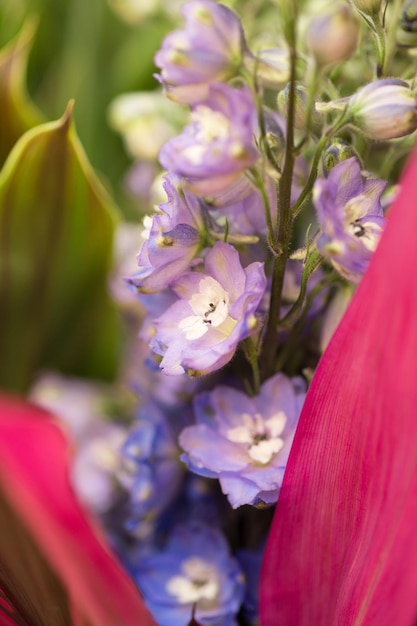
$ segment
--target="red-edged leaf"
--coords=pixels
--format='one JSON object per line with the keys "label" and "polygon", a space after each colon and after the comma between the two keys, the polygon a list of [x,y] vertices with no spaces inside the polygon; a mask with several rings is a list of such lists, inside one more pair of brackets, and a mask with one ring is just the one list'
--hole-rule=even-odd
{"label": "red-edged leaf", "polygon": [[101,531],[86,514],[75,497],[68,479],[68,465],[70,458],[70,451],[64,434],[47,413],[36,407],[0,397],[0,486],[69,593],[74,610],[79,619],[76,623],[94,626],[150,626],[154,624],[134,585],[118,564],[107,547]]}
{"label": "red-edged leaf", "polygon": [[413,626],[417,616],[417,285],[417,153],[406,170],[400,195],[390,213],[386,230],[368,271],[317,370],[301,416],[265,554],[261,585],[261,622],[263,626]]}

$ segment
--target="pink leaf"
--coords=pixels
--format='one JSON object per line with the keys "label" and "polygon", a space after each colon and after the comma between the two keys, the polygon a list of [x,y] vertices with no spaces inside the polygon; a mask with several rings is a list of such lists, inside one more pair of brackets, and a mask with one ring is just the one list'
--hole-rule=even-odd
{"label": "pink leaf", "polygon": [[74,495],[68,477],[70,450],[64,434],[47,413],[38,408],[12,399],[0,398],[0,484],[15,510],[25,524],[47,559],[68,590],[75,612],[94,626],[153,626],[154,623],[144,605],[135,586],[116,561],[106,544],[102,531],[87,516]]}
{"label": "pink leaf", "polygon": [[261,585],[261,626],[413,626],[417,616],[417,245],[417,157],[415,153],[403,179],[402,190],[390,213],[386,230],[368,271],[319,365],[301,416],[265,554]]}

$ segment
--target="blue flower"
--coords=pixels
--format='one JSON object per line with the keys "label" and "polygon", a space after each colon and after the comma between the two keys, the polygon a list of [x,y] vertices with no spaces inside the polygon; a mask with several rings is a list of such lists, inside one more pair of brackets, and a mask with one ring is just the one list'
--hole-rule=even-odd
{"label": "blue flower", "polygon": [[130,493],[131,514],[127,526],[132,527],[142,518],[146,515],[154,516],[166,508],[174,498],[179,488],[182,477],[182,472],[179,464],[177,447],[173,433],[163,413],[155,404],[148,402],[139,412],[138,419],[122,448],[121,452],[124,462],[124,471],[120,478]]}
{"label": "blue flower", "polygon": [[139,562],[135,575],[135,579],[148,606],[159,626],[185,626],[191,618],[193,606],[196,605],[196,618],[202,625],[219,626],[232,626],[243,599],[245,587],[243,574],[237,561],[230,554],[226,539],[219,530],[200,523],[192,523],[175,528],[166,547],[162,550],[153,552]]}
{"label": "blue flower", "polygon": [[184,429],[178,441],[186,453],[180,457],[187,463],[192,471],[208,477],[218,478],[223,491],[234,508],[247,504],[271,504],[277,501],[296,426],[304,398],[304,390],[299,387],[299,379],[293,382],[282,373],[278,373],[264,383],[258,396],[251,397],[231,387],[219,386],[212,391],[198,395],[194,405],[197,424]]}

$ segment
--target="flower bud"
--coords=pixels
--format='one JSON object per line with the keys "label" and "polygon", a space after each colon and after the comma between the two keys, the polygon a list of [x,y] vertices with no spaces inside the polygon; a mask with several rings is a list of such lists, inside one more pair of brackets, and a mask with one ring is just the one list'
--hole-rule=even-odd
{"label": "flower bud", "polygon": [[[295,94],[294,103],[295,107],[294,114],[294,124],[295,128],[302,130],[305,128],[308,112],[308,92],[306,86],[298,81],[295,85]],[[277,101],[278,109],[285,118],[288,114],[288,106],[290,90],[290,84],[289,84],[278,94]],[[313,127],[319,123],[320,118],[314,108],[312,115]]]}
{"label": "flower bud", "polygon": [[404,4],[399,22],[396,36],[398,44],[402,47],[409,47],[407,48],[417,47],[417,0],[408,0]]}
{"label": "flower bud", "polygon": [[146,92],[142,91],[119,95],[111,103],[109,109],[109,121],[114,130],[121,134],[127,150],[132,157],[138,160],[156,160],[161,146],[178,132],[185,121],[185,117],[182,107],[167,99],[161,91]]}
{"label": "flower bud", "polygon": [[268,109],[264,109],[264,115],[265,137],[269,150],[274,154],[276,158],[280,158],[284,152],[286,143],[285,138],[285,121],[283,117],[276,113]]}
{"label": "flower bud", "polygon": [[348,58],[355,52],[358,43],[359,29],[359,23],[349,7],[344,5],[337,5],[335,8],[326,13],[318,15],[312,19],[307,30],[307,45],[319,66],[333,65]]}
{"label": "flower bud", "polygon": [[379,11],[383,0],[350,0],[352,5],[362,12],[368,15],[376,15]]}
{"label": "flower bud", "polygon": [[356,157],[360,162],[360,159],[357,153],[351,145],[340,139],[335,139],[332,143],[326,150],[322,156],[321,161],[321,170],[322,176],[327,177],[330,171],[339,163],[352,157]]}
{"label": "flower bud", "polygon": [[283,86],[288,82],[290,75],[290,65],[289,54],[286,49],[278,48],[269,48],[261,51],[254,56],[250,54],[246,55],[245,60],[245,67],[251,72],[256,71],[256,76],[259,83],[267,87],[275,88],[279,88]]}
{"label": "flower bud", "polygon": [[363,87],[349,100],[348,109],[351,116],[351,120],[369,139],[382,140],[388,140],[403,137],[413,132],[417,127],[417,100],[408,83],[399,79],[383,79],[371,83]]}

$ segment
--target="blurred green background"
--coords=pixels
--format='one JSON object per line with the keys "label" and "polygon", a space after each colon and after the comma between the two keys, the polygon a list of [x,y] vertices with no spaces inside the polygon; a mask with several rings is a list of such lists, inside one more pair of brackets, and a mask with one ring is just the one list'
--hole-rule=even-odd
{"label": "blurred green background", "polygon": [[54,120],[62,115],[69,100],[75,98],[75,104],[73,116],[78,134],[92,164],[103,182],[109,189],[123,211],[132,215],[131,202],[123,192],[121,182],[129,162],[119,137],[108,125],[107,115],[109,103],[117,95],[124,92],[153,89],[157,84],[154,78],[153,57],[165,33],[171,29],[175,20],[166,13],[159,12],[138,24],[129,24],[118,17],[105,0],[0,0],[0,46],[2,47],[14,37],[28,18],[34,18],[37,23],[27,69],[27,86],[30,96],[47,120]]}

